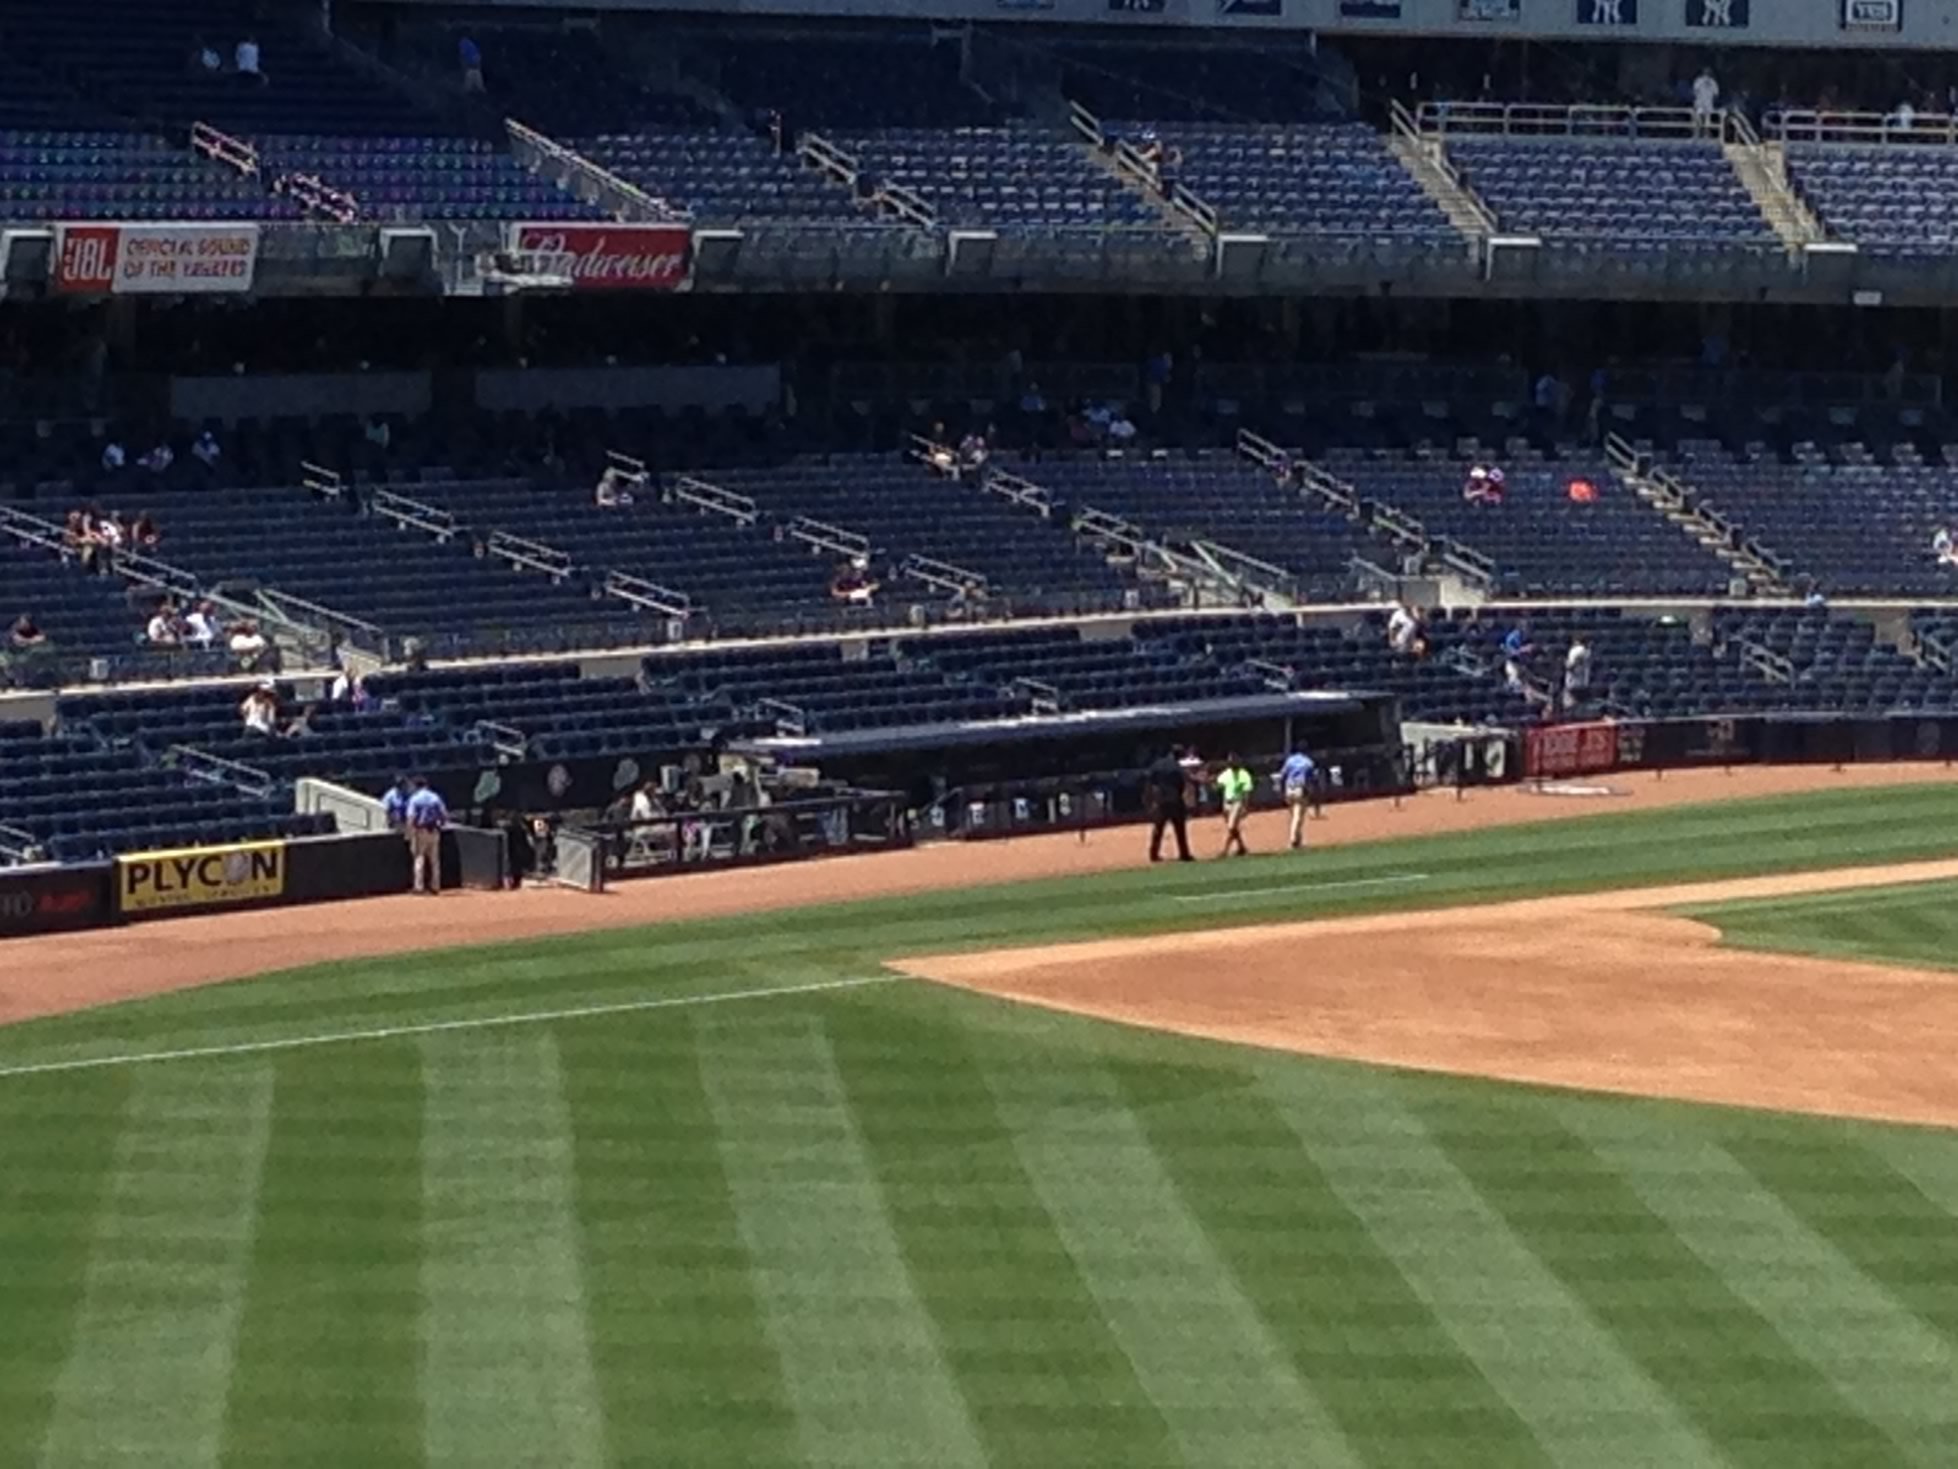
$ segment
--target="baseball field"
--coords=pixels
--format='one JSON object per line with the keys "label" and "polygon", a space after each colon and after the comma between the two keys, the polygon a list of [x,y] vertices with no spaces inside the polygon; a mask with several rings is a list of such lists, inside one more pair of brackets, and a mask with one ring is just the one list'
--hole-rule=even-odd
{"label": "baseball field", "polygon": [[[839,862],[844,890],[895,895],[641,924],[612,909],[597,930],[511,940],[532,901],[540,933],[578,894],[356,905],[357,958],[105,1006],[80,1006],[71,955],[94,956],[104,999],[185,982],[171,950],[218,955],[233,934],[305,936],[322,917],[214,918],[0,948],[0,1016],[68,1010],[0,1028],[0,1466],[1177,1465],[1440,1467],[1958,1465],[1958,781],[1916,782],[1667,807],[1592,801],[1593,814],[1186,866],[1135,867],[1133,833],[1112,834],[1129,864],[1035,880],[901,890],[942,858],[922,853]],[[420,951],[481,916],[478,946]]]}

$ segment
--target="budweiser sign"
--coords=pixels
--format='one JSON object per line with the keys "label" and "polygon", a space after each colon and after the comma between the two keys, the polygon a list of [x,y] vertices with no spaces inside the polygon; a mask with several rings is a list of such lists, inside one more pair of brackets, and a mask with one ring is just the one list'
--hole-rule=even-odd
{"label": "budweiser sign", "polygon": [[520,224],[513,227],[511,248],[516,253],[560,257],[577,290],[674,290],[686,283],[690,262],[690,229],[684,225],[636,224]]}

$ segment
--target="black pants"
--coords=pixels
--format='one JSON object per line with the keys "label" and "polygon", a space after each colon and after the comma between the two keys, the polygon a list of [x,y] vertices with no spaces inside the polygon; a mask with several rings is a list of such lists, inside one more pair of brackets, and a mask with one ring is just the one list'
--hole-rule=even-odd
{"label": "black pants", "polygon": [[1153,862],[1160,859],[1165,827],[1173,828],[1180,860],[1191,860],[1187,831],[1188,813],[1185,804],[1180,802],[1158,805],[1153,818],[1150,857]]}

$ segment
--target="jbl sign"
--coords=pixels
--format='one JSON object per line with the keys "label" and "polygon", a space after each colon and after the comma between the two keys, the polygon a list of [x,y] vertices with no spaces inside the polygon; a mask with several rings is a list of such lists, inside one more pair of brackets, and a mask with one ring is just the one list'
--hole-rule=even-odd
{"label": "jbl sign", "polygon": [[62,227],[53,285],[57,290],[84,293],[107,293],[113,289],[119,253],[120,229],[113,225],[73,225]]}

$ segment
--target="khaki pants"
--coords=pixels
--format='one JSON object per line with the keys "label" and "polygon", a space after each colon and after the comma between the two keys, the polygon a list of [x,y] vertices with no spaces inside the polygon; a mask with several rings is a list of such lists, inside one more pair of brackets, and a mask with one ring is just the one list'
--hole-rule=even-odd
{"label": "khaki pants", "polygon": [[1308,799],[1305,791],[1287,793],[1287,801],[1290,813],[1289,840],[1291,847],[1298,848],[1304,845],[1305,824],[1308,813]]}
{"label": "khaki pants", "polygon": [[412,891],[439,892],[441,884],[440,855],[440,830],[410,827],[407,834],[412,863]]}
{"label": "khaki pants", "polygon": [[1240,828],[1248,811],[1248,801],[1225,802],[1224,813],[1226,825],[1226,837],[1224,851],[1228,854],[1233,848],[1241,854],[1247,851]]}

